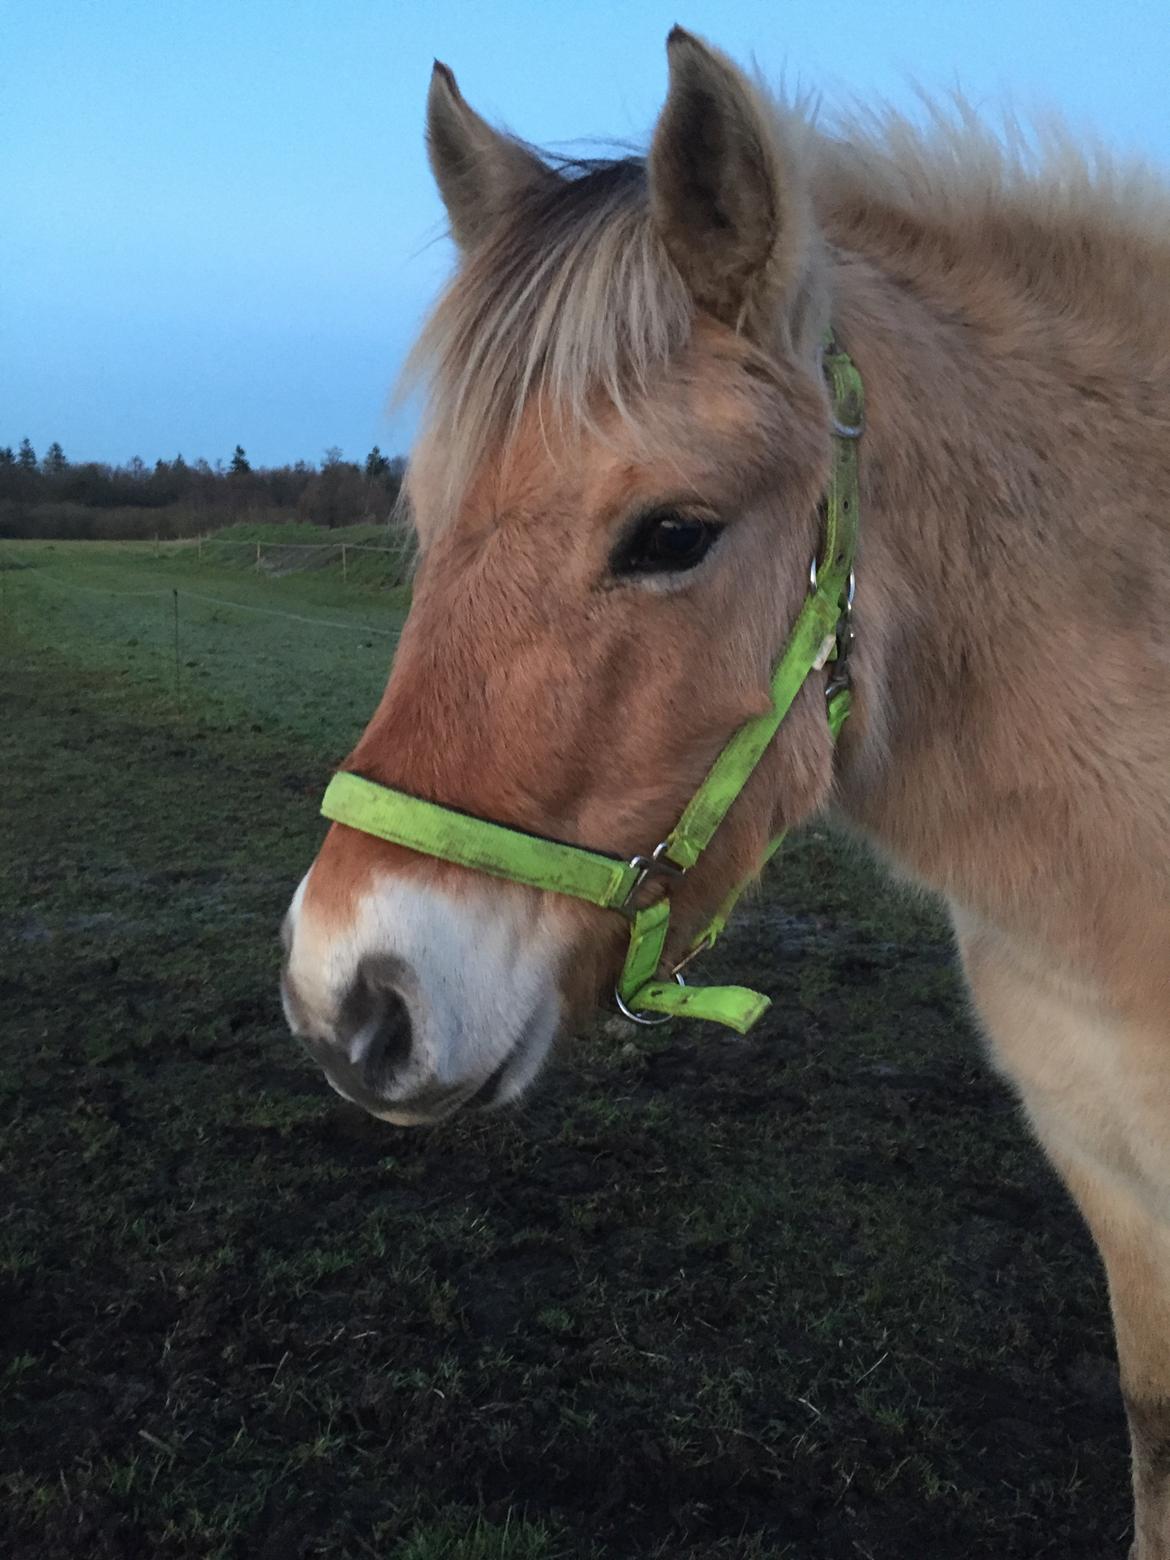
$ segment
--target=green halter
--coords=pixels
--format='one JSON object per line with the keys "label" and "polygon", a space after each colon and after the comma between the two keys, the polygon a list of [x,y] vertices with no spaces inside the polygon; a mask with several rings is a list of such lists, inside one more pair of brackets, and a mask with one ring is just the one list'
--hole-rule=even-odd
{"label": "green halter", "polygon": [[[666,981],[657,979],[672,907],[668,896],[640,910],[634,905],[640,889],[652,875],[675,880],[694,865],[743,789],[809,674],[836,661],[826,692],[828,723],[835,740],[851,708],[846,661],[851,636],[852,570],[859,516],[857,441],[864,421],[861,376],[828,334],[822,360],[832,394],[833,464],[826,498],[822,550],[810,569],[810,588],[772,678],[772,709],[746,722],[730,738],[670,834],[646,857],[622,858],[524,832],[442,806],[346,772],[333,776],[323,799],[321,813],[333,821],[425,854],[494,876],[573,897],[625,914],[631,921],[630,943],[614,996],[621,1011],[641,1023],[663,1022],[674,1015],[711,1019],[744,1034],[770,1006],[769,998],[741,986],[687,987],[680,969],[717,940],[746,884],[729,894]],[[761,868],[782,844],[782,834],[765,850]]]}

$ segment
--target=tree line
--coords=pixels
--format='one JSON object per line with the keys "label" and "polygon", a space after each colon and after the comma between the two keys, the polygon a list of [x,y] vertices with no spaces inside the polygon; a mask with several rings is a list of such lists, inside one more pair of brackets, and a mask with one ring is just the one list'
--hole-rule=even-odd
{"label": "tree line", "polygon": [[237,445],[229,461],[185,460],[181,454],[150,466],[136,455],[124,465],[70,461],[56,440],[39,456],[27,437],[16,446],[0,446],[0,537],[38,537],[63,539],[169,537],[191,535],[241,521],[269,523],[296,519],[330,527],[366,522],[388,522],[395,513],[406,463],[402,457],[385,457],[376,445],[362,463],[346,460],[338,447],[329,448],[318,466],[304,461],[279,467],[253,468],[242,445]]}

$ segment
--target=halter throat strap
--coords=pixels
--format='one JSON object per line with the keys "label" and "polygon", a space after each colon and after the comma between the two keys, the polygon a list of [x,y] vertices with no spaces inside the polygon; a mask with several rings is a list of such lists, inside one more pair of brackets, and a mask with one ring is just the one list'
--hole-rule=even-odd
{"label": "halter throat strap", "polygon": [[[858,443],[864,418],[861,377],[829,332],[821,351],[831,399],[832,463],[825,499],[821,549],[810,569],[810,587],[772,677],[770,710],[742,724],[728,741],[674,827],[649,856],[627,859],[515,829],[387,787],[351,772],[335,773],[322,800],[321,813],[332,821],[436,858],[541,890],[563,894],[627,915],[631,920],[630,943],[614,996],[621,1011],[641,1024],[687,1016],[709,1019],[744,1034],[771,1005],[764,995],[740,986],[692,987],[682,982],[681,969],[719,937],[746,883],[733,890],[672,971],[673,980],[657,979],[670,919],[670,893],[642,909],[635,905],[641,889],[653,876],[675,881],[696,863],[748,781],[808,676],[832,663],[826,691],[828,724],[835,740],[850,710],[848,671],[854,558],[859,519]],[[782,834],[765,850],[760,869],[780,847]]]}

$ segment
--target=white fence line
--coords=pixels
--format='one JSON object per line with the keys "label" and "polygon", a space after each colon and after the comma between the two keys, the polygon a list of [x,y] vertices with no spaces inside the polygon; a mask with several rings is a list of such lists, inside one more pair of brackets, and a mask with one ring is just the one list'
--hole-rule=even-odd
{"label": "white fence line", "polygon": [[88,585],[62,579],[46,573],[39,569],[31,568],[15,571],[22,579],[28,576],[41,583],[48,583],[84,593],[127,598],[168,596],[172,594],[171,589],[159,588],[126,591]]}
{"label": "white fence line", "polygon": [[191,599],[203,603],[281,618],[298,623],[349,631],[363,635],[372,635],[397,639],[400,630],[385,629],[363,624],[347,623],[234,601],[180,588],[161,588],[139,591],[124,591],[87,585],[62,579],[39,570],[20,570],[22,575],[32,575],[35,580],[84,593],[127,598],[140,598],[145,597]]}
{"label": "white fence line", "polygon": [[296,622],[338,629],[344,629],[363,634],[370,634],[397,639],[400,631],[383,629],[366,625],[350,624],[287,612],[277,609],[260,607],[209,596],[186,590],[177,590],[176,595],[203,602],[273,616]]}
{"label": "white fence line", "polygon": [[163,545],[186,545],[240,547],[251,549],[260,548],[278,548],[282,550],[334,550],[365,551],[400,555],[409,554],[413,549],[412,544],[407,542],[397,546],[383,546],[345,541],[314,543],[300,543],[269,540],[259,541],[211,536],[195,538],[178,538]]}
{"label": "white fence line", "polygon": [[261,572],[265,553],[276,553],[283,558],[294,552],[300,553],[311,551],[322,556],[322,562],[330,555],[339,558],[343,582],[348,580],[349,552],[376,553],[394,557],[403,573],[409,569],[414,553],[412,540],[406,537],[396,546],[380,546],[375,544],[338,541],[313,543],[273,541],[249,541],[242,539],[211,537],[199,537],[197,541],[197,559],[202,562],[205,547],[255,549],[254,567],[257,572]]}

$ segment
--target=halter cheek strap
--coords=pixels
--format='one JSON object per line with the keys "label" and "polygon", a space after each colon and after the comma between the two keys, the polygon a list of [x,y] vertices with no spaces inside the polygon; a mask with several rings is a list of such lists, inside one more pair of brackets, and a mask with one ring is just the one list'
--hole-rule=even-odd
{"label": "halter cheek strap", "polygon": [[[729,740],[672,830],[648,857],[623,858],[517,830],[383,786],[350,772],[333,776],[320,809],[332,821],[460,866],[621,912],[631,921],[630,943],[614,996],[621,1011],[639,1023],[657,1023],[673,1017],[707,1018],[744,1034],[771,1005],[767,997],[741,986],[694,987],[685,985],[680,970],[717,940],[747,883],[738,886],[729,894],[665,981],[657,979],[670,920],[670,893],[646,908],[635,908],[639,890],[653,876],[675,881],[696,863],[751,776],[808,676],[833,662],[826,693],[828,722],[834,741],[851,709],[847,662],[852,633],[853,565],[859,517],[857,442],[864,422],[861,377],[829,334],[821,354],[832,400],[833,462],[826,496],[822,547],[810,570],[810,588],[772,677],[770,710],[742,725]],[[784,841],[781,834],[770,843],[760,863],[761,869]]]}

